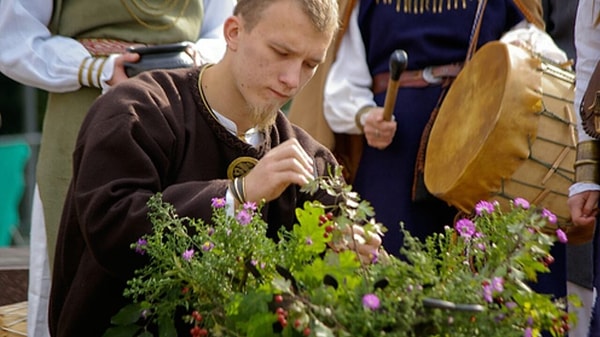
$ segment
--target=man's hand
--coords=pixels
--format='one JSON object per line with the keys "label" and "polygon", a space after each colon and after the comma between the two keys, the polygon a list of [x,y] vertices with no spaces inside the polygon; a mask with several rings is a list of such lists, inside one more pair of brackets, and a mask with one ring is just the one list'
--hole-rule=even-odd
{"label": "man's hand", "polygon": [[282,143],[278,146],[270,150],[245,177],[245,186],[246,200],[258,202],[264,198],[267,202],[278,198],[291,183],[302,186],[314,179],[313,159],[307,154],[296,139],[291,139]]}
{"label": "man's hand", "polygon": [[107,85],[113,86],[127,79],[128,77],[125,71],[124,64],[126,62],[130,62],[134,63],[139,61],[140,55],[136,53],[124,53],[119,56],[115,59],[113,75],[111,79],[105,83],[109,84]]}
{"label": "man's hand", "polygon": [[596,221],[596,217],[598,213],[598,202],[600,198],[600,191],[586,191],[570,196],[567,202],[569,207],[571,216],[571,220],[573,223],[573,227],[568,230],[568,235],[569,243],[578,244],[588,242],[592,239]]}
{"label": "man's hand", "polygon": [[383,107],[374,107],[366,114],[363,128],[366,139],[369,146],[380,149],[384,149],[391,144],[397,128],[397,124],[395,120],[387,121],[383,119]]}
{"label": "man's hand", "polygon": [[362,226],[354,225],[352,227],[348,226],[341,231],[343,237],[341,241],[335,242],[331,242],[331,247],[337,251],[341,251],[351,249],[357,253],[362,263],[367,264],[373,263],[379,259],[381,253],[386,253],[379,250],[382,243],[381,237],[376,232],[366,232]]}

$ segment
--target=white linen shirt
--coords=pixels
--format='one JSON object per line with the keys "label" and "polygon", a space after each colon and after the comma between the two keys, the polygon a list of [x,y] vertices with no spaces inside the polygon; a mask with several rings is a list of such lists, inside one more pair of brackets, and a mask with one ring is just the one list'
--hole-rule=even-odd
{"label": "white linen shirt", "polygon": [[[51,19],[53,8],[53,0],[0,0],[0,71],[8,77],[25,85],[42,89],[51,92],[68,92],[78,90],[81,86],[78,80],[78,72],[80,63],[91,54],[76,40],[65,36],[52,35],[47,26]],[[225,47],[222,28],[224,20],[233,13],[235,0],[203,0],[204,6],[204,13],[211,13],[203,18],[200,39],[196,42],[196,46],[202,57],[208,62],[216,62],[222,57]],[[107,86],[105,82],[112,77],[115,56],[111,56],[106,63],[101,76],[104,90]]]}

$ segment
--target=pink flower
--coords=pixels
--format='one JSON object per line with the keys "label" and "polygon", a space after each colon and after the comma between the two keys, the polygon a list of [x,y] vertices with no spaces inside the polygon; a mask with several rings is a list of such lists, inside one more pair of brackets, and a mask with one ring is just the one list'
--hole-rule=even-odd
{"label": "pink flower", "polygon": [[484,213],[491,214],[494,212],[494,206],[491,202],[487,201],[481,201],[475,205],[475,211],[478,216],[482,216]]}
{"label": "pink flower", "polygon": [[363,307],[364,307],[371,310],[377,310],[380,306],[380,301],[378,297],[374,294],[370,293],[363,296],[362,301]]}
{"label": "pink flower", "polygon": [[567,243],[568,241],[567,235],[566,234],[563,230],[559,229],[557,229],[556,232],[557,238],[559,242],[563,243]]}
{"label": "pink flower", "polygon": [[503,287],[504,281],[502,277],[494,277],[492,281],[492,287],[494,291],[498,292],[502,292],[504,289]]}
{"label": "pink flower", "polygon": [[214,208],[221,208],[225,206],[226,204],[226,199],[224,198],[216,198],[216,197],[211,199],[211,206]]}
{"label": "pink flower", "polygon": [[244,209],[250,211],[256,211],[257,207],[257,206],[255,202],[250,202],[248,201],[244,203],[243,206]]}
{"label": "pink flower", "polygon": [[189,249],[182,253],[182,258],[187,261],[190,261],[192,258],[194,254],[194,250],[193,249]]}
{"label": "pink flower", "polygon": [[530,204],[529,203],[526,199],[522,198],[515,198],[513,202],[514,202],[514,205],[520,207],[524,209],[528,209],[530,208]]}
{"label": "pink flower", "polygon": [[475,234],[475,225],[471,220],[464,218],[460,220],[455,224],[455,228],[459,233],[462,237],[469,238]]}
{"label": "pink flower", "polygon": [[542,211],[542,217],[546,218],[550,224],[556,224],[557,222],[557,216],[547,209],[544,208]]}
{"label": "pink flower", "polygon": [[485,300],[489,303],[492,303],[493,301],[493,290],[491,285],[486,283],[486,284],[483,285],[483,296]]}
{"label": "pink flower", "polygon": [[145,253],[145,247],[147,244],[147,240],[143,238],[140,238],[136,243],[135,252],[141,255],[144,255]]}
{"label": "pink flower", "polygon": [[213,249],[214,247],[214,243],[213,243],[209,241],[205,242],[202,246],[202,250],[205,251],[209,251]]}
{"label": "pink flower", "polygon": [[236,216],[236,220],[243,226],[245,226],[249,224],[251,222],[252,218],[251,214],[246,210],[244,209],[240,211],[239,211]]}

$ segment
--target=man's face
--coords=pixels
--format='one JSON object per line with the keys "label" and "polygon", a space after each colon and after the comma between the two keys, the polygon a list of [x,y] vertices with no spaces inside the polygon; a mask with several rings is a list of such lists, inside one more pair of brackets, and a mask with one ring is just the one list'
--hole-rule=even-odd
{"label": "man's face", "polygon": [[275,116],[277,110],[294,96],[314,74],[318,65],[324,61],[327,49],[330,43],[333,33],[323,33],[316,30],[299,6],[292,1],[277,1],[264,11],[261,20],[250,32],[241,25],[239,35],[236,42],[236,51],[233,62],[234,74],[239,91],[248,105],[257,125],[262,126],[271,122]]}

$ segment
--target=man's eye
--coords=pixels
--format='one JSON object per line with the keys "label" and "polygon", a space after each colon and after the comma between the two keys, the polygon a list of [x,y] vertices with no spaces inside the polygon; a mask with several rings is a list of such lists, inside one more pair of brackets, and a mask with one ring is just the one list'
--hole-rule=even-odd
{"label": "man's eye", "polygon": [[275,52],[279,55],[284,57],[289,55],[290,54],[286,51],[282,50],[277,50],[276,48]]}

